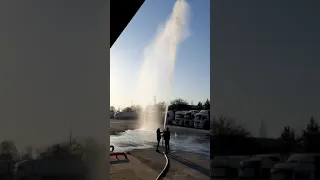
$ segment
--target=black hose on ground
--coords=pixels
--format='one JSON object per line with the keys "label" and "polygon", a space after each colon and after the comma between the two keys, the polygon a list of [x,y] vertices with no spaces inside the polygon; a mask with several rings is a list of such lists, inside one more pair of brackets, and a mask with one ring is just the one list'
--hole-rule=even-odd
{"label": "black hose on ground", "polygon": [[113,145],[110,145],[111,150],[109,151],[112,152],[113,152],[115,148],[114,147]]}

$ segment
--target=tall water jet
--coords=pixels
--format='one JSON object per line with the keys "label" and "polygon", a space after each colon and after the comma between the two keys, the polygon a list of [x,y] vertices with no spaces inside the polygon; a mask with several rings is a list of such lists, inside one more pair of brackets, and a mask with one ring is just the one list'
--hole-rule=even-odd
{"label": "tall water jet", "polygon": [[[139,114],[139,120],[141,128],[149,130],[154,130],[162,126],[159,109],[155,106],[147,106],[151,98],[155,96],[159,99],[163,100],[166,104],[165,113],[167,115],[168,105],[170,100],[171,88],[173,79],[175,62],[178,46],[189,35],[188,26],[189,4],[184,0],[177,0],[169,17],[159,30],[154,38],[144,51],[144,58],[137,86],[136,98],[136,102],[143,107],[143,111]],[[164,124],[164,129],[166,122],[166,116],[165,114]]]}

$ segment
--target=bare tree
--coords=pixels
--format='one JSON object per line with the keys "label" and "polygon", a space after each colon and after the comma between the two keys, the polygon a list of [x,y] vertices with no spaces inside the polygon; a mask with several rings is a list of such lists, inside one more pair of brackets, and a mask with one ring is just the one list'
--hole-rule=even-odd
{"label": "bare tree", "polygon": [[54,145],[48,147],[43,151],[39,154],[38,159],[55,160],[79,160],[82,158],[83,154],[83,149],[81,144],[76,140],[72,139],[71,142],[64,142],[56,144],[52,144]]}
{"label": "bare tree", "polygon": [[171,105],[170,106],[171,109],[175,111],[183,110],[187,110],[189,109],[189,105],[188,102],[180,98],[179,98],[177,99],[176,99],[170,102]]}
{"label": "bare tree", "polygon": [[110,106],[110,113],[115,113],[116,111],[115,107],[114,106]]}
{"label": "bare tree", "polygon": [[218,118],[213,120],[212,125],[212,131],[214,135],[235,135],[244,136],[248,136],[250,135],[249,131],[247,131],[243,125],[239,124],[237,124],[235,119],[224,116],[219,116]]}
{"label": "bare tree", "polygon": [[319,141],[320,136],[319,125],[315,118],[312,115],[310,119],[310,120],[305,130],[303,130],[302,135],[302,143],[305,152],[320,152],[320,148]]}
{"label": "bare tree", "polygon": [[131,112],[135,111],[135,107],[133,106],[128,106],[130,107],[126,107],[121,111],[124,112]]}
{"label": "bare tree", "polygon": [[199,110],[202,110],[203,108],[203,106],[202,102],[199,102],[197,106],[198,111]]}
{"label": "bare tree", "polygon": [[188,102],[180,98],[173,100],[170,102],[172,106],[173,105],[188,105]]}
{"label": "bare tree", "polygon": [[203,109],[206,110],[210,110],[210,101],[211,100],[207,99],[203,106]]}
{"label": "bare tree", "polygon": [[0,144],[0,159],[3,160],[12,160],[18,158],[18,151],[16,147],[14,142],[12,141],[2,141]]}
{"label": "bare tree", "polygon": [[315,118],[313,117],[315,116],[311,116],[311,117],[306,129],[306,132],[314,133],[318,133],[319,131],[319,125]]}
{"label": "bare tree", "polygon": [[284,149],[286,153],[291,152],[293,152],[297,146],[298,144],[297,139],[296,141],[295,130],[289,126],[285,126],[281,134],[281,137],[279,137],[283,140],[285,147],[285,149]]}

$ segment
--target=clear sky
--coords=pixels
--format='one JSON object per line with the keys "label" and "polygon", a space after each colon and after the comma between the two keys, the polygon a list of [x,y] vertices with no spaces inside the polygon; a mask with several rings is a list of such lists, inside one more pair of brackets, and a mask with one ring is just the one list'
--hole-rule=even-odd
{"label": "clear sky", "polygon": [[212,14],[211,23],[213,24],[212,45],[214,52],[211,57],[212,69],[211,84],[214,89],[210,98],[214,99],[212,106],[217,114],[223,114],[234,117],[241,121],[253,132],[258,132],[261,120],[264,120],[267,127],[268,135],[276,137],[280,135],[281,131],[286,124],[294,128],[300,133],[301,129],[305,127],[312,115],[319,119],[320,115],[319,109],[320,91],[320,65],[319,61],[320,57],[319,47],[320,43],[320,27],[319,23],[320,13],[320,1],[300,1],[284,0],[256,1],[244,0],[240,1],[234,0],[223,0],[221,1],[212,1]]}
{"label": "clear sky", "polygon": [[[134,93],[127,87],[134,87],[139,78],[138,74],[142,64],[144,49],[155,36],[160,25],[166,21],[172,10],[175,0],[160,1],[156,0],[148,0],[142,6],[112,47],[110,53],[110,94],[111,101],[109,105],[114,105],[116,108],[131,105],[134,98]],[[175,71],[171,99],[182,98],[186,100],[190,103],[192,100],[194,104],[205,101],[208,97],[210,100],[210,0],[205,0],[193,1],[188,1],[190,8],[190,21],[189,23],[190,35],[178,48],[178,53],[176,59]],[[161,99],[156,100],[161,102]]]}

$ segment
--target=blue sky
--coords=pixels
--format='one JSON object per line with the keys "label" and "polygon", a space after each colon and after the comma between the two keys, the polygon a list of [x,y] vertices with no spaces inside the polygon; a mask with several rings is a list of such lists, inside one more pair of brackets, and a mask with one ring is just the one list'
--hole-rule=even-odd
{"label": "blue sky", "polygon": [[[138,80],[138,72],[142,65],[144,49],[156,35],[159,26],[165,22],[171,13],[175,0],[168,1],[148,0],[142,6],[123,32],[111,49],[110,61],[110,91],[111,105],[118,107],[123,107],[131,104],[134,98],[134,94],[127,88],[134,86]],[[190,103],[192,100],[194,104],[203,101],[210,97],[210,0],[200,0],[198,1],[188,1],[190,8],[190,18],[189,23],[190,35],[178,48],[178,52],[176,59],[175,71],[171,96],[171,99],[182,98],[186,100]]]}

